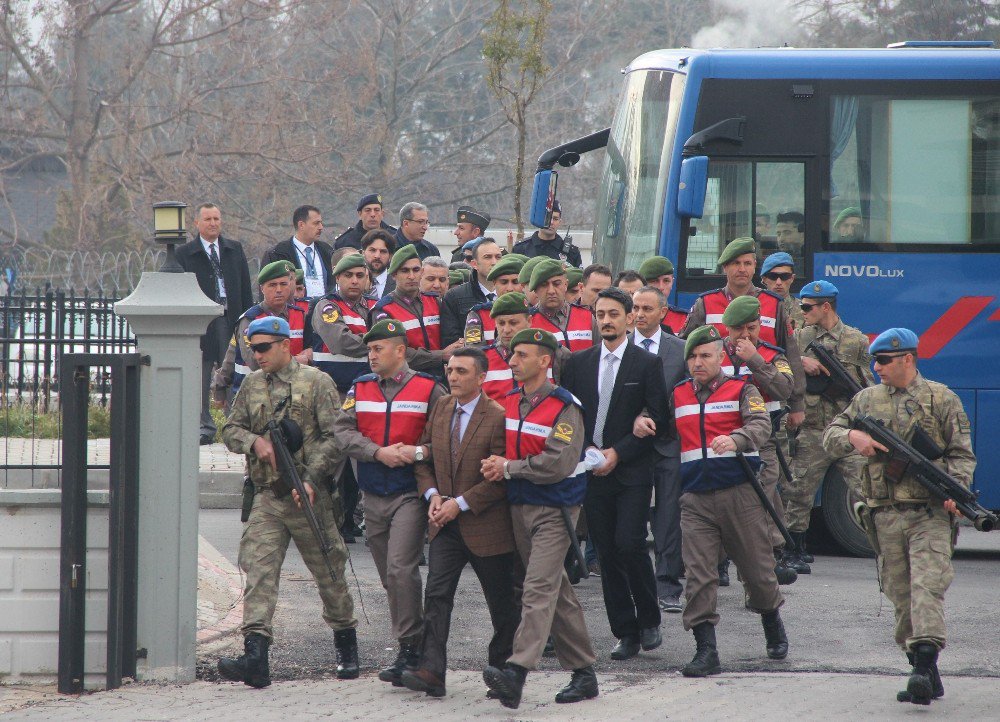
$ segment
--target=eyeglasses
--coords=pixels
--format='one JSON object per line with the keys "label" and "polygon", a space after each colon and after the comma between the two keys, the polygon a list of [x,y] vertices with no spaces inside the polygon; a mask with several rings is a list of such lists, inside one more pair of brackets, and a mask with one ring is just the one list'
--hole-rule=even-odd
{"label": "eyeglasses", "polygon": [[803,303],[799,305],[803,313],[808,313],[814,308],[822,304],[807,304]]}
{"label": "eyeglasses", "polygon": [[263,342],[255,344],[250,344],[249,347],[254,353],[263,354],[269,351],[276,342],[271,341],[269,342]]}
{"label": "eyeglasses", "polygon": [[408,222],[416,224],[422,226],[429,226],[430,224],[429,219],[418,220],[416,219],[404,219],[404,222]]}
{"label": "eyeglasses", "polygon": [[875,363],[881,366],[886,366],[891,364],[895,359],[903,357],[908,354],[898,354],[894,355],[882,354],[876,354],[874,357]]}
{"label": "eyeglasses", "polygon": [[764,278],[774,281],[780,280],[781,281],[789,281],[794,277],[794,273],[790,272],[783,273],[773,272],[769,272],[764,274]]}

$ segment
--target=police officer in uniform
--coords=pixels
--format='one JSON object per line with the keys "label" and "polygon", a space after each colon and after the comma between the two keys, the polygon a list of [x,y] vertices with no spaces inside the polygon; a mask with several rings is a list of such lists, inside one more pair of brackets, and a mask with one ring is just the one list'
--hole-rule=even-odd
{"label": "police officer in uniform", "polygon": [[768,255],[764,260],[761,266],[761,281],[765,288],[780,297],[786,314],[795,330],[802,328],[806,323],[796,298],[791,293],[791,287],[795,280],[794,260],[790,254],[780,251]]}
{"label": "police officer in uniform", "polygon": [[305,313],[293,300],[295,268],[291,261],[279,260],[262,267],[257,278],[263,300],[246,310],[239,319],[222,364],[216,371],[212,386],[214,403],[219,409],[224,404],[230,385],[235,396],[245,376],[257,368],[255,359],[249,348],[249,343],[246,333],[251,321],[266,316],[278,316],[288,320],[291,331],[290,345],[294,356],[299,363],[308,365],[312,358],[312,349],[305,346]]}
{"label": "police officer in uniform", "polygon": [[860,491],[864,459],[857,455],[846,455],[838,461],[826,453],[821,442],[824,430],[838,413],[844,410],[850,400],[850,393],[830,381],[828,373],[807,346],[814,341],[833,354],[862,387],[873,385],[867,339],[861,331],[843,323],[836,311],[838,288],[828,281],[815,281],[805,285],[799,294],[806,324],[796,335],[807,377],[805,421],[797,435],[791,465],[794,478],[790,486],[784,490],[786,516],[789,530],[796,543],[796,549],[786,551],[786,563],[800,573],[810,573],[810,557],[804,545],[816,492],[830,466],[837,463],[845,481],[852,490]]}
{"label": "police officer in uniform", "polygon": [[667,258],[660,256],[652,256],[644,261],[640,266],[638,273],[644,280],[646,285],[659,289],[668,302],[667,311],[661,324],[672,333],[676,334],[682,330],[686,323],[689,311],[683,308],[669,303],[670,294],[673,288],[675,271],[673,263]]}
{"label": "police officer in uniform", "polygon": [[[495,327],[491,312],[494,301],[487,301],[473,306],[469,311],[466,317],[463,335],[467,346],[487,346],[495,340]],[[488,279],[492,284],[497,298],[511,292],[521,292],[521,287],[518,281],[518,275],[525,262],[518,257],[508,256],[498,262],[489,272]]]}
{"label": "police officer in uniform", "polygon": [[[354,606],[344,575],[347,551],[335,525],[333,508],[326,481],[343,454],[333,435],[339,397],[330,378],[315,368],[301,365],[291,357],[289,324],[282,317],[266,316],[253,320],[246,332],[259,369],[246,376],[221,435],[231,452],[245,454],[255,491],[252,508],[240,542],[239,564],[246,576],[243,605],[244,655],[236,659],[222,657],[217,666],[222,677],[258,688],[270,685],[268,650],[273,637],[272,620],[277,598],[281,568],[290,539],[294,541],[316,584],[323,603],[323,619],[334,631],[338,679],[357,678],[359,671]],[[331,545],[330,558],[337,580],[331,580],[323,556],[303,511],[297,505],[295,491],[277,499],[271,486],[279,480],[275,452],[265,426],[273,419],[286,419],[301,428],[303,446],[292,454],[296,468],[309,493],[317,517]]]}
{"label": "police officer in uniform", "polygon": [[513,252],[525,255],[530,258],[542,256],[557,260],[567,261],[575,267],[582,267],[582,258],[579,248],[571,243],[568,239],[558,234],[557,231],[561,223],[561,207],[557,199],[553,204],[552,221],[549,227],[537,230],[529,237],[519,242],[513,246]]}
{"label": "police officer in uniform", "polygon": [[682,557],[687,574],[683,627],[693,631],[698,649],[693,659],[682,671],[683,676],[702,677],[722,671],[716,647],[718,564],[721,547],[726,549],[738,567],[748,599],[747,607],[761,615],[768,658],[782,659],[787,656],[788,642],[778,608],[785,602],[777,585],[766,511],[751,487],[736,454],[743,453],[752,467],[760,468],[759,450],[771,436],[771,424],[763,399],[754,384],[728,376],[721,371],[725,356],[722,336],[714,326],[706,325],[693,330],[686,339],[685,352],[690,378],[675,386],[670,404],[673,425],[680,440],[682,489],[681,500]]}
{"label": "police officer in uniform", "polygon": [[556,703],[572,703],[598,696],[598,686],[593,664],[596,658],[581,608],[562,564],[571,542],[561,509],[567,509],[574,525],[587,488],[583,461],[583,417],[577,401],[566,390],[551,384],[545,376],[559,345],[552,334],[538,329],[524,329],[512,338],[510,364],[520,388],[503,397],[507,424],[506,456],[492,455],[481,462],[485,480],[506,482],[517,550],[525,566],[521,622],[515,634],[513,652],[504,668],[489,666],[484,671],[484,680],[506,708],[518,708],[528,670],[537,668],[550,632],[561,667],[573,670],[571,682],[556,695]]}
{"label": "police officer in uniform", "polygon": [[591,310],[581,306],[570,304],[566,299],[568,284],[566,271],[560,262],[546,259],[537,264],[531,272],[531,276],[528,286],[537,295],[537,304],[532,311],[532,327],[548,331],[554,335],[561,344],[573,351],[583,350],[594,345],[599,336],[597,323]]}
{"label": "police officer in uniform", "polygon": [[416,445],[424,429],[430,409],[445,392],[432,376],[411,370],[406,363],[406,336],[402,323],[393,319],[385,319],[374,324],[363,338],[369,349],[369,360],[373,373],[357,378],[347,395],[335,424],[337,438],[345,453],[358,461],[358,482],[362,491],[368,542],[383,586],[387,593],[393,633],[399,644],[399,652],[394,663],[379,673],[379,679],[400,687],[403,670],[416,670],[423,623],[421,577],[418,564],[422,553],[427,523],[427,506],[418,493],[413,463],[424,459],[422,452]]}
{"label": "police officer in uniform", "polygon": [[955,501],[940,502],[903,470],[894,470],[885,448],[862,431],[852,429],[852,423],[860,414],[873,417],[911,443],[914,433],[920,428],[943,453],[935,462],[963,486],[971,485],[976,462],[972,449],[970,421],[958,396],[944,385],[924,378],[917,368],[918,337],[906,328],[892,328],[879,335],[869,346],[881,384],[861,390],[826,429],[822,445],[834,459],[858,453],[867,459],[862,490],[874,522],[880,579],[895,611],[895,640],[906,654],[913,669],[905,690],[897,695],[898,701],[926,705],[945,694],[937,666],[938,652],[945,647],[944,596],[954,576],[951,558],[957,533]]}
{"label": "police officer in uniform", "polygon": [[492,218],[488,213],[476,210],[469,206],[461,206],[457,209],[456,220],[456,227],[453,233],[457,240],[457,246],[451,258],[451,262],[462,261],[464,249],[468,243],[484,236]]}
{"label": "police officer in uniform", "polygon": [[359,219],[355,225],[350,227],[334,240],[333,250],[349,247],[361,250],[361,238],[371,230],[380,228],[391,234],[395,234],[397,229],[384,222],[384,211],[381,194],[371,193],[362,197],[357,204],[357,210]]}

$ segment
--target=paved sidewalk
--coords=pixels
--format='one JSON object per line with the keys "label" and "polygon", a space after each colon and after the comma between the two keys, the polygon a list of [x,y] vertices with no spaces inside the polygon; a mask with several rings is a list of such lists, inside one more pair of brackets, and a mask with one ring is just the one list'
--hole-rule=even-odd
{"label": "paved sidewalk", "polygon": [[[61,463],[61,439],[36,439],[12,437],[0,442],[0,464],[21,465],[55,465]],[[200,453],[200,471],[205,472],[233,472],[244,473],[244,455],[230,453],[224,444],[216,443],[199,447]],[[108,464],[110,459],[110,439],[95,439],[87,441],[87,456],[89,464]]]}
{"label": "paved sidewalk", "polygon": [[187,720],[310,719],[329,717],[346,720],[410,720],[433,717],[436,721],[482,719],[557,720],[744,719],[793,720],[810,719],[908,719],[925,714],[954,719],[995,719],[995,701],[1000,693],[1000,680],[993,678],[945,678],[947,696],[928,708],[895,702],[895,693],[904,681],[902,677],[816,673],[726,674],[702,680],[691,680],[675,675],[601,675],[601,694],[597,699],[572,705],[557,705],[552,698],[567,680],[566,673],[531,673],[520,708],[514,712],[486,698],[480,672],[451,672],[448,678],[449,695],[441,700],[391,687],[371,675],[350,683],[329,679],[275,683],[265,690],[254,690],[240,684],[199,682],[184,686],[131,685],[119,690],[74,698],[37,694],[11,715],[19,719],[102,720]]}

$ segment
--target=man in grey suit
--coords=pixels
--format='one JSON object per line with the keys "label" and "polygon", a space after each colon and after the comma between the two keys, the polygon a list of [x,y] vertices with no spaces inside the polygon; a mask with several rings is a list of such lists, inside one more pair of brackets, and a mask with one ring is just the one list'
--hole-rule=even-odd
{"label": "man in grey suit", "polygon": [[[653,445],[658,455],[654,471],[655,504],[652,519],[655,553],[655,569],[658,603],[663,612],[678,613],[682,611],[681,598],[683,588],[679,580],[682,573],[680,514],[679,504],[680,486],[679,442],[675,439],[666,439],[659,435]],[[660,290],[651,286],[644,286],[634,293],[635,331],[629,338],[632,343],[658,356],[661,362],[665,382],[668,392],[687,375],[684,354],[684,342],[672,333],[663,330],[661,325],[669,309],[667,300]],[[636,421],[636,432],[639,436],[651,420],[645,414]]]}

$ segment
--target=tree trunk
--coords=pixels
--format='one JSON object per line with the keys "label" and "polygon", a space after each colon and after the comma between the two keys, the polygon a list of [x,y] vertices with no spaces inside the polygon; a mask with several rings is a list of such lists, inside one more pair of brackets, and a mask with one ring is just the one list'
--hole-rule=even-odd
{"label": "tree trunk", "polygon": [[514,206],[515,222],[517,226],[517,241],[524,240],[524,222],[522,216],[522,192],[527,130],[524,109],[519,100],[516,117],[517,145],[517,154],[515,163],[514,184]]}
{"label": "tree trunk", "polygon": [[86,3],[76,3],[73,9],[72,55],[73,65],[70,71],[71,115],[68,123],[66,160],[70,186],[71,207],[67,218],[75,229],[76,242],[81,245],[86,239],[86,199],[89,182],[89,163],[88,126],[93,119],[88,104],[88,80],[90,76],[91,54],[88,18],[88,7]]}

